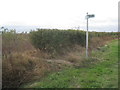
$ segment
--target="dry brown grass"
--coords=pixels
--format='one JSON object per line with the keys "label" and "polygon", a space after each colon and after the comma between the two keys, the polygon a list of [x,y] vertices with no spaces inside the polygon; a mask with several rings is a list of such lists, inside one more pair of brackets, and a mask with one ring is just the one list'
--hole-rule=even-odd
{"label": "dry brown grass", "polygon": [[81,57],[80,55],[76,55],[75,53],[70,53],[66,56],[66,60],[67,60],[73,63],[78,63],[76,62],[80,61]]}
{"label": "dry brown grass", "polygon": [[18,34],[16,39],[15,40],[9,39],[13,42],[8,41],[10,42],[7,41],[8,37],[3,38],[4,43],[3,41],[2,45],[3,43],[2,52],[3,50],[2,65],[3,74],[2,72],[3,77],[1,78],[3,78],[2,82],[3,88],[8,88],[13,87],[17,88],[18,87],[22,84],[34,80],[32,81],[39,79],[45,75],[45,73],[49,71],[50,69],[50,68],[47,62],[42,59],[45,58],[49,58],[49,54],[41,52],[38,50],[34,48],[29,39],[29,36],[25,34]]}
{"label": "dry brown grass", "polygon": [[3,87],[18,87],[22,84],[26,82],[28,82],[39,78],[43,76],[44,76],[45,73],[50,70],[49,67],[49,65],[44,61],[40,58],[32,57],[24,53],[15,53],[11,55],[10,55],[8,59],[4,59],[3,62]]}
{"label": "dry brown grass", "polygon": [[82,61],[84,56],[85,56],[85,48],[78,45],[75,45],[74,49],[73,49],[65,55],[64,59],[72,63],[73,63],[74,66],[79,66],[80,65]]}
{"label": "dry brown grass", "polygon": [[[85,54],[86,50],[85,47],[82,47],[78,45],[74,45],[76,46],[72,49],[71,50],[71,51],[67,53],[64,57],[64,59],[74,64],[74,66],[79,66],[83,64],[83,60],[85,60]],[[112,39],[112,37],[108,37],[106,36],[104,37],[97,37],[91,38],[91,40],[89,42],[89,58],[91,55],[91,51],[98,48],[99,47],[103,46],[104,45]]]}
{"label": "dry brown grass", "polygon": [[108,41],[112,40],[112,37],[105,36],[103,37],[97,37],[91,38],[91,39],[89,43],[89,51],[90,53],[92,49],[93,50],[101,46],[105,45]]}

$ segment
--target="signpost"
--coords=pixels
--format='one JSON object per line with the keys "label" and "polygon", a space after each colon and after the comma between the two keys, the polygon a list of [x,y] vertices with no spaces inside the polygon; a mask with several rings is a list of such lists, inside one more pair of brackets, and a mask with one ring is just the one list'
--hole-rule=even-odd
{"label": "signpost", "polygon": [[87,21],[87,25],[86,38],[86,59],[88,56],[88,19],[91,18],[95,17],[95,15],[93,14],[89,14],[87,13],[86,17]]}

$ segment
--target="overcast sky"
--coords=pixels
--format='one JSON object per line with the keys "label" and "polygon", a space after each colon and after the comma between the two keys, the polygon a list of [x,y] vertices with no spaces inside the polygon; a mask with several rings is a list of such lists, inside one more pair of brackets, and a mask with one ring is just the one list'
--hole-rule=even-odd
{"label": "overcast sky", "polygon": [[[47,28],[51,28],[68,29],[80,26],[80,29],[82,29],[86,30],[86,21],[85,16],[87,12],[90,14],[95,14],[95,18],[93,18],[89,19],[89,30],[98,31],[117,31],[118,29],[118,1],[120,0],[0,0],[0,13],[1,11],[0,18],[0,25],[3,26],[9,26],[9,27],[21,30],[20,27],[20,26],[25,26],[30,28],[32,25],[32,29],[35,25],[36,27]],[[18,26],[19,26],[19,28],[14,28]]]}

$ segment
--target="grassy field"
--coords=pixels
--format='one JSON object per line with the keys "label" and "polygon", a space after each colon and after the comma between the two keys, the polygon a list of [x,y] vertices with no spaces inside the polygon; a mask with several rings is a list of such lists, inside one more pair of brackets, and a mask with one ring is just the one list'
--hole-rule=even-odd
{"label": "grassy field", "polygon": [[[77,68],[71,68],[58,72],[51,74],[50,74],[46,77],[42,79],[43,80],[37,82],[33,82],[23,86],[21,87],[28,88],[117,88],[118,86],[118,40],[115,40],[111,42],[107,44],[109,45],[104,46],[97,50],[92,52],[91,58],[85,59],[91,63],[85,63],[85,66]],[[93,62],[93,58],[95,58],[94,60]]]}

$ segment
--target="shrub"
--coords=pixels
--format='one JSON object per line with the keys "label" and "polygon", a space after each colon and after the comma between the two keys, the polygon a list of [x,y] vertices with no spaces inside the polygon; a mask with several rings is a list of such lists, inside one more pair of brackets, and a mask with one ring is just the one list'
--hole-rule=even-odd
{"label": "shrub", "polygon": [[85,32],[81,31],[67,30],[54,30],[56,29],[50,30],[42,29],[38,29],[38,31],[34,31],[30,32],[30,36],[32,43],[35,47],[41,49],[39,50],[50,52],[50,53],[53,52],[59,52],[65,49],[67,49],[74,46],[76,44],[78,44],[82,46],[85,46]]}

